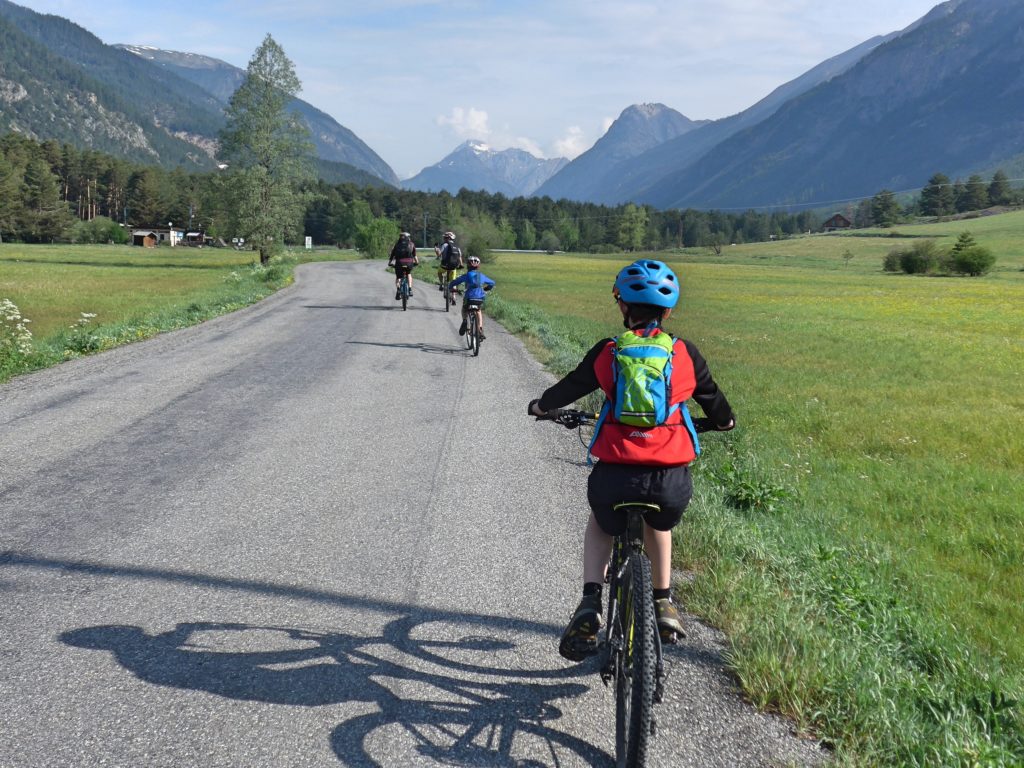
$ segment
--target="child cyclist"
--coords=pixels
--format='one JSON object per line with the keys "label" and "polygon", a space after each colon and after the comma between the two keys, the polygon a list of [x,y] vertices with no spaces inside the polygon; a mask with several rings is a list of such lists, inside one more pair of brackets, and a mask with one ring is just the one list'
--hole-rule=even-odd
{"label": "child cyclist", "polygon": [[[696,456],[696,440],[684,402],[692,397],[719,430],[731,430],[735,423],[731,407],[712,377],[705,360],[691,342],[671,337],[661,326],[679,300],[678,278],[664,263],[654,260],[639,260],[619,271],[612,291],[628,332],[619,339],[602,339],[586,355],[577,368],[529,404],[529,414],[540,417],[601,388],[607,398],[590,453],[599,460],[588,479],[588,501],[592,510],[584,536],[583,597],[560,640],[559,653],[569,660],[579,661],[597,651],[597,634],[602,622],[602,589],[615,535],[625,532],[626,518],[613,507],[621,502],[643,502],[658,505],[661,511],[645,515],[644,542],[651,564],[656,617],[662,636],[685,635],[680,615],[671,598],[671,529],[679,522],[692,494],[688,465]],[[650,427],[631,426],[615,418],[616,379],[622,372],[616,353],[627,339],[638,340],[649,347],[658,341],[671,363],[665,421]]]}
{"label": "child cyclist", "polygon": [[482,341],[485,337],[483,331],[483,313],[482,308],[486,297],[485,292],[491,290],[496,282],[479,271],[480,259],[476,256],[468,256],[468,265],[466,274],[453,280],[449,285],[450,292],[460,285],[466,285],[462,310],[462,322],[459,329],[459,336],[466,334],[468,323],[468,312],[470,308],[479,309],[480,331],[479,337]]}

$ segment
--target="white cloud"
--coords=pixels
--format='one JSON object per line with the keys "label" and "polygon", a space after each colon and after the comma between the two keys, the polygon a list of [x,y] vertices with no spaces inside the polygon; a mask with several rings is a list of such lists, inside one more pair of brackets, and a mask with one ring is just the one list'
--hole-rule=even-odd
{"label": "white cloud", "polygon": [[603,136],[610,128],[617,118],[613,117],[607,117],[607,116],[602,119],[601,128],[601,135]]}
{"label": "white cloud", "polygon": [[453,107],[450,116],[439,115],[435,120],[439,126],[448,127],[457,135],[463,138],[483,139],[489,136],[491,131],[488,125],[488,112],[471,107],[467,109],[460,107]]}
{"label": "white cloud", "polygon": [[581,127],[577,126],[570,126],[563,137],[554,142],[555,154],[572,160],[589,148],[589,143]]}

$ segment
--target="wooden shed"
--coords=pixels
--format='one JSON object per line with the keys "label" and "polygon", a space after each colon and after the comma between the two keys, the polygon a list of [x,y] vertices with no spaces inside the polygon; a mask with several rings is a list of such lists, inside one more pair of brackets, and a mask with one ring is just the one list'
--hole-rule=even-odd
{"label": "wooden shed", "polygon": [[159,240],[158,234],[151,230],[132,230],[132,243],[135,246],[150,247],[157,247]]}

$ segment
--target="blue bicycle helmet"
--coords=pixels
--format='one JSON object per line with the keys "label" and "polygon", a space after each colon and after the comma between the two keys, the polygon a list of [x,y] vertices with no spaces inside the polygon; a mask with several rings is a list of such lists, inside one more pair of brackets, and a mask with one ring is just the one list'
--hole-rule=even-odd
{"label": "blue bicycle helmet", "polygon": [[677,304],[679,296],[679,285],[675,274],[662,262],[655,260],[641,259],[627,266],[620,271],[614,283],[613,294],[627,304],[646,304],[672,309]]}

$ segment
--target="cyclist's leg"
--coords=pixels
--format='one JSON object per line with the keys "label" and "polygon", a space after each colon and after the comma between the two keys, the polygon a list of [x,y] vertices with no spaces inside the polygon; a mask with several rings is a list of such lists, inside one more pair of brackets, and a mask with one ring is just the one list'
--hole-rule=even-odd
{"label": "cyclist's leg", "polygon": [[645,524],[644,529],[644,545],[651,563],[652,575],[652,582],[654,589],[668,589],[671,585],[671,566],[672,538],[670,530],[663,531],[654,529]]}
{"label": "cyclist's leg", "polygon": [[613,544],[613,537],[602,530],[593,513],[590,514],[584,538],[584,576],[583,595],[560,639],[559,651],[562,656],[573,661],[579,661],[596,652],[598,645],[597,634],[602,624],[602,588]]}
{"label": "cyclist's leg", "polygon": [[592,511],[588,521],[584,537],[584,560],[583,577],[585,583],[603,583],[611,554],[614,537],[603,531]]}

